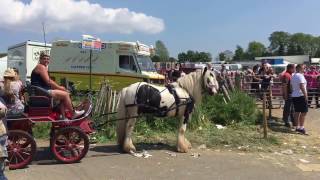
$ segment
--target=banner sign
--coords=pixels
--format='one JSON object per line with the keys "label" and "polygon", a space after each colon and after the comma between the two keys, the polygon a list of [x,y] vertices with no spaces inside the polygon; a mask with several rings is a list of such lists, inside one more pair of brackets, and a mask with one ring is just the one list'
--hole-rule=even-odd
{"label": "banner sign", "polygon": [[100,39],[98,38],[96,38],[90,35],[82,35],[82,49],[89,49],[94,50],[101,51],[101,48],[102,44]]}

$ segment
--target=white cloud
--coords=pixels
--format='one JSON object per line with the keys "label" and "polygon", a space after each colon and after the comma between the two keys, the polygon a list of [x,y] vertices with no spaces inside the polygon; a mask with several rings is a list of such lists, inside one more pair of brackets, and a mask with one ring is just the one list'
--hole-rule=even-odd
{"label": "white cloud", "polygon": [[0,28],[7,29],[11,29],[23,31],[42,31],[42,22],[45,22],[46,26],[46,30],[51,32],[56,31],[100,32],[132,33],[133,32],[154,33],[158,33],[164,30],[164,23],[162,19],[150,16],[143,13],[138,13],[125,8],[119,8],[115,9],[102,7],[100,4],[91,3],[86,0],[76,1],[78,0],[33,0],[29,3],[25,3],[19,0],[0,0]]}

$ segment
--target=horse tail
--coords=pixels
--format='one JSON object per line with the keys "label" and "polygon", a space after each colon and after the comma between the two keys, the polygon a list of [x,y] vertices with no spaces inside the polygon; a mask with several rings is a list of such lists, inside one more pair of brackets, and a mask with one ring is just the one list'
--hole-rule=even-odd
{"label": "horse tail", "polygon": [[126,119],[123,119],[127,116],[126,109],[125,97],[126,95],[126,88],[123,88],[119,94],[118,100],[117,115],[117,119],[119,119],[116,124],[117,141],[120,146],[122,146],[124,141],[126,130]]}

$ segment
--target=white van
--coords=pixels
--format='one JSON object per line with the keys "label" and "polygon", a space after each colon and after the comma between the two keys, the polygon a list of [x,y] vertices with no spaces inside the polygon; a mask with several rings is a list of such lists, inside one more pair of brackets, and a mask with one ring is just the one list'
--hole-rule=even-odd
{"label": "white van", "polygon": [[[157,73],[150,57],[151,51],[149,46],[136,42],[127,42],[115,41],[113,42],[102,42],[102,46],[101,51],[92,51],[91,62],[91,84],[93,90],[99,90],[101,82],[107,81],[112,88],[118,90],[131,84],[140,81],[147,81],[155,83],[164,83],[165,76]],[[49,75],[58,82],[63,81],[62,79],[66,79],[74,84],[77,90],[88,90],[90,85],[90,50],[82,49],[82,45],[80,41],[60,40],[52,43],[51,56],[51,61],[49,67]]]}

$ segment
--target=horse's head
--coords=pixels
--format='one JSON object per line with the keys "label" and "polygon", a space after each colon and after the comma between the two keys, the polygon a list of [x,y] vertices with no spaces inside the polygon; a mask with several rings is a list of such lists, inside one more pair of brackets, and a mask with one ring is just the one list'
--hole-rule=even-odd
{"label": "horse's head", "polygon": [[218,93],[219,85],[217,80],[216,77],[215,73],[212,71],[207,69],[207,67],[205,67],[202,74],[203,78],[203,90],[207,91],[210,95],[213,95]]}

